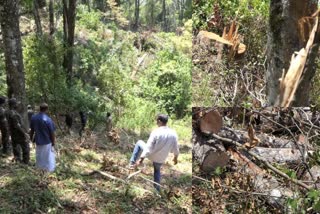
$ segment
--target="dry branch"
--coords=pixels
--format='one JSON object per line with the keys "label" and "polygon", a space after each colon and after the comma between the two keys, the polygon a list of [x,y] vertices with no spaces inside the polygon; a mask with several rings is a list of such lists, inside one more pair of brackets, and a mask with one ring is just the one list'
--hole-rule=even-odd
{"label": "dry branch", "polygon": [[103,172],[99,170],[94,170],[86,174],[81,174],[84,176],[90,176],[94,174],[98,174],[108,178],[122,183],[126,183],[126,181],[117,177],[114,176],[105,172]]}

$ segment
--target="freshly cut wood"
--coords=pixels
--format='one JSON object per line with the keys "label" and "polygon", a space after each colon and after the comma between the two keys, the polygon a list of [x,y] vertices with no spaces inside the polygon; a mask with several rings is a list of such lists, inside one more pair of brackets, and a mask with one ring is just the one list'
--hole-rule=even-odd
{"label": "freshly cut wood", "polygon": [[233,21],[230,27],[228,32],[226,32],[226,28],[224,28],[224,31],[222,36],[220,36],[214,33],[206,31],[200,31],[197,36],[197,37],[200,41],[204,38],[211,40],[213,40],[219,43],[226,45],[230,47],[229,58],[233,58],[236,54],[240,55],[244,53],[246,50],[246,45],[240,42],[240,37],[242,37],[238,34],[238,30],[239,26],[236,25],[234,21]]}
{"label": "freshly cut wood", "polygon": [[197,36],[198,39],[203,40],[201,39],[205,38],[216,41],[220,43],[222,43],[226,45],[230,46],[234,45],[231,42],[226,39],[225,39],[214,33],[206,31],[200,31]]}
{"label": "freshly cut wood", "polygon": [[201,132],[206,134],[217,133],[221,130],[223,124],[221,115],[220,115],[218,111],[214,110],[212,110],[210,111],[205,113],[200,119],[199,125]]}
{"label": "freshly cut wood", "polygon": [[284,148],[270,148],[256,147],[250,150],[250,151],[258,155],[263,158],[267,161],[271,163],[281,163],[279,164],[286,163],[299,163],[303,161],[303,157],[301,155],[300,151],[296,149]]}
{"label": "freshly cut wood", "polygon": [[295,93],[298,87],[301,77],[302,77],[304,68],[306,63],[310,48],[311,48],[314,42],[314,40],[318,27],[318,16],[316,16],[315,19],[315,23],[310,35],[309,39],[305,48],[303,48],[298,52],[296,56],[293,54],[291,59],[290,66],[286,74],[284,71],[282,77],[280,80],[280,92],[279,103],[281,107],[289,107],[294,99]]}
{"label": "freshly cut wood", "polygon": [[221,142],[215,141],[207,142],[203,140],[199,137],[193,144],[193,155],[195,159],[199,162],[200,168],[202,171],[207,172],[211,172],[217,168],[218,167],[223,167],[227,165],[229,160],[229,157],[224,147]]}

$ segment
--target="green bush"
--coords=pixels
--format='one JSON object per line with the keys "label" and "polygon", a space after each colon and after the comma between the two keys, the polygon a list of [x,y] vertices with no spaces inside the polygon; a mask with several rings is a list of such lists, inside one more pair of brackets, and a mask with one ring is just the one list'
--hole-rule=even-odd
{"label": "green bush", "polygon": [[87,29],[93,30],[96,31],[101,26],[101,22],[100,21],[102,17],[101,13],[97,11],[92,11],[88,12],[87,10],[87,6],[83,5],[79,5],[77,8],[77,26],[81,26],[86,28]]}
{"label": "green bush", "polygon": [[172,50],[164,50],[157,53],[156,59],[153,64],[144,71],[143,77],[141,77],[139,87],[140,90],[138,90],[141,96],[154,102],[155,102],[159,109],[164,109],[170,114],[176,114],[179,119],[184,116],[190,104],[191,96],[191,60],[186,56]]}

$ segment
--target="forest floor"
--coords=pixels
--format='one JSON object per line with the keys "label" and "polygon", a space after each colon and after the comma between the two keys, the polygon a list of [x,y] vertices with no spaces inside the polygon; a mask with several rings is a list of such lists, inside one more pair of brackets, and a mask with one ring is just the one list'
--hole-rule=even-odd
{"label": "forest floor", "polygon": [[12,163],[12,156],[5,158],[0,158],[0,213],[77,213],[191,213],[191,192],[192,160],[190,139],[191,135],[189,128],[180,125],[173,126],[181,136],[179,141],[181,154],[177,165],[173,166],[171,154],[162,168],[162,176],[161,185],[164,186],[160,195],[156,193],[151,182],[145,179],[153,180],[153,169],[152,164],[149,160],[145,161],[146,167],[144,171],[132,177],[125,183],[110,179],[98,174],[90,174],[93,170],[98,170],[125,180],[133,172],[127,168],[133,147],[137,139],[147,140],[147,134],[143,137],[128,133],[123,130],[119,130],[121,143],[117,144],[109,141],[104,132],[87,132],[81,143],[77,131],[66,136],[58,133],[57,144],[58,149],[56,161],[57,165],[55,172],[50,174],[43,174],[33,166],[35,162],[35,149],[31,148],[31,166]]}

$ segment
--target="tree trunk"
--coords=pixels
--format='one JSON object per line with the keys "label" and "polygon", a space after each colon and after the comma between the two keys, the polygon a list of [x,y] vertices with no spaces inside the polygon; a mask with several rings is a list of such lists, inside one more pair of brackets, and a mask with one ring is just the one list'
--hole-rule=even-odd
{"label": "tree trunk", "polygon": [[[266,74],[268,105],[275,105],[280,94],[279,79],[282,76],[283,70],[287,71],[289,67],[290,61],[293,53],[299,50],[305,46],[304,41],[299,36],[298,20],[303,17],[312,15],[317,9],[317,3],[312,0],[271,0],[270,5],[270,11],[269,26],[268,39],[267,62],[267,72]],[[303,106],[307,106],[309,97],[309,86],[305,86],[309,84],[314,72],[314,60],[310,60],[311,65],[308,66],[306,77],[301,84],[302,89],[303,87],[303,96],[296,95],[296,105]],[[312,50],[316,52],[316,47]]]}
{"label": "tree trunk", "polygon": [[167,25],[166,12],[167,14],[166,7],[166,1],[164,0],[162,2],[162,15],[163,29],[166,33],[167,31]]}
{"label": "tree trunk", "polygon": [[140,7],[140,0],[135,0],[135,19],[134,26],[134,30],[137,31],[139,27],[139,23]]}
{"label": "tree trunk", "polygon": [[34,0],[37,2],[38,6],[38,8],[42,8],[46,6],[46,0]]}
{"label": "tree trunk", "polygon": [[42,36],[42,30],[41,21],[39,13],[39,7],[38,0],[34,0],[33,5],[34,3],[33,7],[33,11],[36,27],[36,33],[38,37]]}
{"label": "tree trunk", "polygon": [[67,0],[63,0],[63,20],[64,26],[63,24],[64,32],[64,43],[66,50],[65,54],[64,55],[63,65],[64,69],[66,72],[67,76],[67,80],[68,86],[71,86],[71,84],[73,73],[72,69],[73,65],[73,54],[74,36],[75,26],[76,6],[76,0],[69,0],[69,3]]}
{"label": "tree trunk", "polygon": [[184,0],[177,1],[179,2],[179,25],[182,26],[183,25],[184,11],[184,4],[185,4]]}
{"label": "tree trunk", "polygon": [[153,28],[155,23],[155,16],[154,12],[155,8],[155,4],[154,0],[151,0],[150,11],[150,20],[151,18],[150,22],[151,28]]}
{"label": "tree trunk", "polygon": [[5,61],[7,78],[8,92],[8,97],[10,98],[15,97],[19,102],[18,107],[18,111],[22,116],[25,128],[28,130],[28,122],[26,104],[25,78],[24,73],[23,59],[21,43],[21,38],[19,24],[19,0],[0,0],[0,18],[1,26],[4,48]]}
{"label": "tree trunk", "polygon": [[53,35],[55,30],[54,23],[54,0],[50,0],[49,3],[49,28],[50,32],[49,33],[51,37]]}

